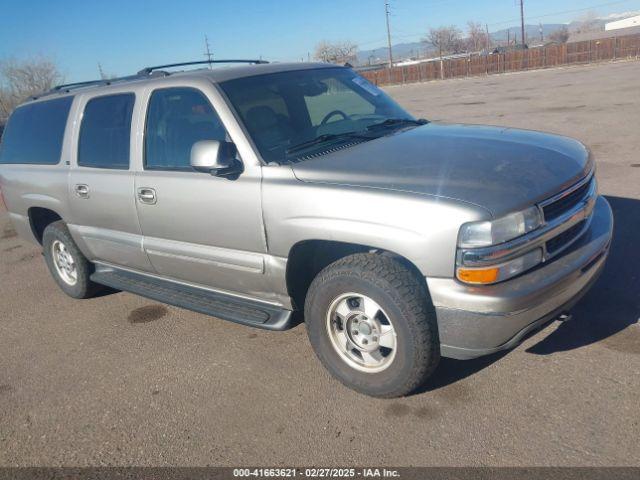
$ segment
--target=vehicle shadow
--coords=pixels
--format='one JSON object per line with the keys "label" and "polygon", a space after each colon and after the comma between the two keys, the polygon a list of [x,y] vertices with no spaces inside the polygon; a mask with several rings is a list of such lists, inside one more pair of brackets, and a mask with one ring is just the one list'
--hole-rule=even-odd
{"label": "vehicle shadow", "polygon": [[[606,197],[612,208],[614,216],[614,233],[610,254],[604,271],[599,279],[589,292],[572,310],[573,320],[562,323],[546,337],[525,351],[539,355],[548,355],[556,352],[567,351],[602,341],[607,345],[632,353],[640,354],[640,336],[635,331],[629,334],[629,338],[620,337],[622,331],[639,321],[640,313],[640,256],[637,251],[640,244],[640,200],[616,197]],[[619,340],[610,340],[613,335]]]}
{"label": "vehicle shadow", "polygon": [[122,293],[122,291],[121,290],[117,290],[111,287],[105,286],[99,286],[99,288],[97,292],[93,294],[92,298],[100,298],[106,296],[113,295],[118,293]]}
{"label": "vehicle shadow", "polygon": [[410,395],[412,396],[437,390],[462,380],[481,371],[501,359],[509,353],[509,351],[503,351],[471,360],[458,360],[447,358],[441,358],[439,366],[435,372],[424,385]]}

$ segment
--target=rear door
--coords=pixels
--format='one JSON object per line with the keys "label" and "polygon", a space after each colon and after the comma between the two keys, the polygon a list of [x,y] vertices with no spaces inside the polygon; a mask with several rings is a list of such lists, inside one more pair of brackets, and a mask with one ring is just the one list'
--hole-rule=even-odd
{"label": "rear door", "polygon": [[137,208],[144,238],[145,250],[155,270],[163,276],[234,293],[259,296],[265,291],[265,254],[266,250],[261,209],[261,171],[259,166],[245,165],[243,173],[237,178],[229,179],[195,171],[190,165],[190,152],[194,143],[201,140],[232,140],[207,94],[202,89],[176,86],[148,91],[149,98],[144,129],[145,140],[142,166],[136,177]]}
{"label": "rear door", "polygon": [[152,271],[151,265],[142,247],[142,236],[136,210],[134,191],[134,174],[130,169],[131,152],[136,150],[132,144],[131,128],[136,96],[130,91],[82,98],[80,109],[83,113],[75,134],[77,149],[74,153],[69,178],[69,192],[72,224],[68,226],[77,240],[83,244],[91,259],[144,271]]}

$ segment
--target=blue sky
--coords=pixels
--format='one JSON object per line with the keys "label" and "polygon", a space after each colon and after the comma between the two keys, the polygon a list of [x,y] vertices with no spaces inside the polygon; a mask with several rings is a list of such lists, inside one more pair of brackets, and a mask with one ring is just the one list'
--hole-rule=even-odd
{"label": "blue sky", "polygon": [[[18,58],[41,55],[50,56],[59,64],[68,81],[78,81],[98,77],[97,62],[101,63],[106,73],[122,75],[134,73],[143,66],[204,58],[204,34],[208,35],[214,55],[219,58],[253,58],[261,56],[268,60],[291,61],[305,58],[319,40],[353,40],[363,50],[383,46],[386,40],[383,0],[157,0],[153,1],[125,0],[48,0],[6,0],[1,9],[4,20],[0,35],[0,59],[11,57]],[[492,31],[519,24],[519,0],[391,0],[393,43],[419,40],[430,27],[453,24],[463,27],[469,19],[488,24]],[[601,14],[640,10],[640,0],[613,1],[601,0],[525,0],[525,13],[530,23],[567,22],[593,10]]]}

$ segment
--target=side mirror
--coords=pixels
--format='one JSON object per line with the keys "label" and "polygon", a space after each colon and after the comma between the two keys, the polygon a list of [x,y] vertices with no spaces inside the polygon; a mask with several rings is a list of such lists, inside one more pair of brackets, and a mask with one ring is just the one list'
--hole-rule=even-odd
{"label": "side mirror", "polygon": [[197,142],[192,146],[190,158],[190,164],[196,171],[209,173],[214,176],[229,177],[242,173],[242,164],[235,158],[236,152],[235,144],[228,142],[223,142],[216,140],[203,140]]}

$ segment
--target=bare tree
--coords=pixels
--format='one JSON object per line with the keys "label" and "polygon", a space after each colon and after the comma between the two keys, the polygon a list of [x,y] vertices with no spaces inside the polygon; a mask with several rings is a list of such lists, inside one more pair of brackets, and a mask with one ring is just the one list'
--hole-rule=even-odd
{"label": "bare tree", "polygon": [[563,26],[548,35],[548,39],[554,42],[561,43],[565,43],[568,41],[570,34],[567,26]]}
{"label": "bare tree", "polygon": [[0,63],[0,123],[4,123],[15,107],[30,97],[48,90],[57,84],[63,82],[63,77],[55,63],[51,60],[46,58],[34,58],[20,61],[13,59],[6,60]]}
{"label": "bare tree", "polygon": [[484,28],[480,23],[472,21],[467,22],[468,32],[468,42],[469,50],[476,52],[487,45],[487,34]]}
{"label": "bare tree", "polygon": [[430,29],[428,35],[423,41],[433,46],[439,53],[440,58],[444,54],[455,53],[459,53],[462,49],[461,31],[453,25],[448,27],[440,27],[436,29]]}
{"label": "bare tree", "polygon": [[587,33],[592,32],[599,31],[603,29],[597,13],[593,11],[589,11],[581,17],[578,21],[577,26],[574,27],[576,33]]}
{"label": "bare tree", "polygon": [[358,49],[357,45],[350,41],[333,42],[321,41],[316,46],[314,52],[314,58],[317,60],[329,63],[343,64],[348,62],[352,62],[356,57]]}
{"label": "bare tree", "polygon": [[100,62],[98,62],[98,69],[99,75],[101,80],[111,80],[117,78],[117,76],[113,74],[105,72]]}

